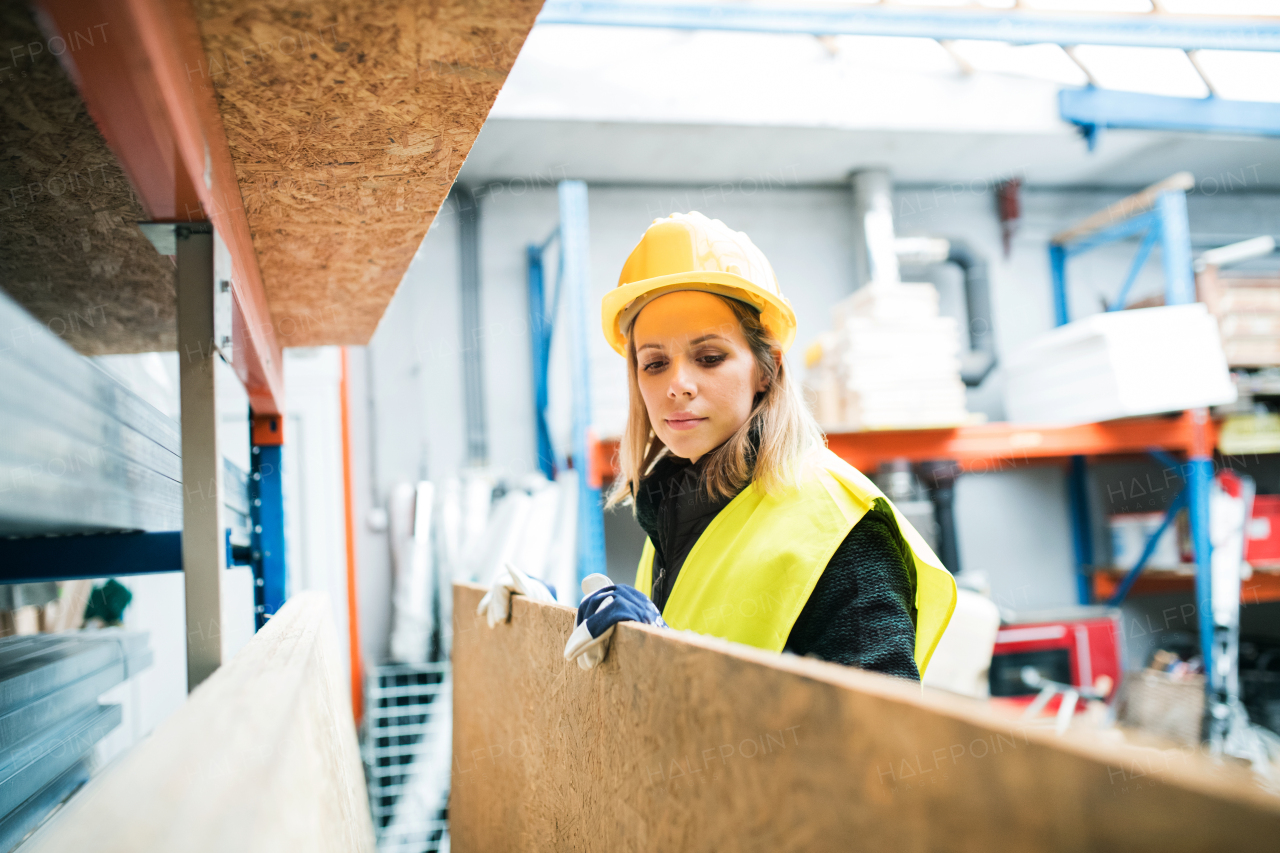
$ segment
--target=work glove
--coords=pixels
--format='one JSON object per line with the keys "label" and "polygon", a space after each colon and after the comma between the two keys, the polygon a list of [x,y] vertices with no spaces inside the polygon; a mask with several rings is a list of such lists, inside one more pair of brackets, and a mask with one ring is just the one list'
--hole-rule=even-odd
{"label": "work glove", "polygon": [[489,590],[482,598],[477,608],[477,615],[485,615],[490,628],[508,619],[511,611],[510,598],[513,594],[523,595],[533,600],[556,604],[556,599],[554,587],[536,578],[530,576],[509,563],[505,563],[503,569],[494,580]]}
{"label": "work glove", "polygon": [[600,663],[605,657],[617,623],[621,621],[634,621],[668,628],[656,606],[644,594],[634,587],[621,584],[600,585],[598,579],[609,580],[602,575],[592,575],[582,582],[583,590],[586,596],[579,605],[576,617],[576,627],[569,639],[563,655],[568,662],[576,659],[581,669],[589,669]]}

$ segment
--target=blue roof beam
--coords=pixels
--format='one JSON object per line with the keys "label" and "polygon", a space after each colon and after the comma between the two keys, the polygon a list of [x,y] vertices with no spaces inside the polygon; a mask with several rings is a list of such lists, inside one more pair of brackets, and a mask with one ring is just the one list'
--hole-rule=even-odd
{"label": "blue roof beam", "polygon": [[1180,98],[1093,88],[1063,90],[1058,94],[1062,119],[1079,126],[1092,146],[1100,130],[1115,128],[1268,136],[1280,136],[1280,104],[1272,103],[1226,100],[1214,97],[1204,98]]}
{"label": "blue roof beam", "polygon": [[972,9],[949,11],[917,7],[877,6],[835,8],[718,4],[614,2],[607,0],[547,0],[536,22],[543,24],[559,24],[737,31],[819,35],[853,35],[927,38],[943,40],[990,40],[1017,44],[1100,45],[1227,50],[1280,51],[1280,18],[1215,18],[1196,15],[1142,14],[1090,15]]}

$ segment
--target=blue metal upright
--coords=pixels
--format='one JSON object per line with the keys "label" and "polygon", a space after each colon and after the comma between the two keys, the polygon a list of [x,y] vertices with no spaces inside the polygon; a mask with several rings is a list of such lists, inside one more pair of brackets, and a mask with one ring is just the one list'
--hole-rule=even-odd
{"label": "blue metal upright", "polygon": [[1186,487],[1190,528],[1196,563],[1195,591],[1201,651],[1203,655],[1207,689],[1212,690],[1214,682],[1212,675],[1214,628],[1212,601],[1211,554],[1209,515],[1209,496],[1213,473],[1213,460],[1209,458],[1191,458],[1186,465]]}
{"label": "blue metal upright", "polygon": [[1165,281],[1166,305],[1188,304],[1196,302],[1195,286],[1186,197],[1185,191],[1164,191],[1156,199],[1157,226],[1159,230]]}
{"label": "blue metal upright", "polygon": [[282,469],[283,419],[277,416],[255,416],[252,434],[251,467],[249,486],[252,529],[251,544],[252,553],[250,562],[255,580],[255,623],[258,630],[283,606],[288,594],[285,552],[285,536]]}
{"label": "blue metal upright", "polygon": [[[1165,285],[1165,305],[1190,304],[1196,299],[1185,188],[1194,185],[1190,175],[1180,175],[1153,188],[1157,190],[1145,205],[1139,202],[1142,196],[1132,197],[1127,205],[1115,205],[1106,223],[1090,229],[1076,229],[1052,240],[1049,249],[1054,295],[1055,319],[1062,326],[1070,320],[1066,283],[1068,259],[1098,247],[1132,237],[1142,237],[1135,260],[1110,310],[1123,309],[1130,287],[1157,241],[1160,246]],[[1179,466],[1185,481],[1184,491],[1177,500],[1186,504],[1196,563],[1196,601],[1207,685],[1213,684],[1212,665],[1213,619],[1211,593],[1211,543],[1209,533],[1209,492],[1213,476],[1212,448],[1207,439],[1207,410],[1196,410],[1193,416],[1201,431],[1185,466]],[[1087,604],[1091,597],[1086,575],[1092,555],[1084,457],[1073,457],[1068,486],[1076,546],[1077,568],[1081,572],[1080,601]],[[1113,600],[1120,603],[1150,554],[1146,553],[1125,579]],[[1154,535],[1144,550],[1150,553],[1154,546]]]}
{"label": "blue metal upright", "polygon": [[1068,322],[1069,311],[1066,299],[1066,251],[1064,247],[1050,244],[1050,258],[1051,272],[1054,290],[1055,323],[1059,326],[1064,325]]}
{"label": "blue metal upright", "polygon": [[[544,255],[549,244],[559,236],[558,228],[543,244],[532,244],[527,247],[527,265],[531,359],[534,390],[535,428],[539,468],[548,480],[554,480],[558,466],[547,420],[550,348],[559,299],[560,289],[558,280],[550,306],[546,299]],[[563,270],[563,262],[557,268]]]}
{"label": "blue metal upright", "polygon": [[1071,456],[1067,480],[1069,509],[1072,523],[1073,539],[1073,552],[1075,560],[1077,593],[1080,604],[1085,605],[1092,603],[1091,572],[1095,562],[1092,528],[1088,497],[1088,485],[1086,461],[1084,456]]}
{"label": "blue metal upright", "polygon": [[573,365],[573,455],[579,483],[578,567],[580,580],[592,573],[604,573],[606,569],[601,489],[593,485],[590,474],[591,382],[589,336],[591,332],[589,273],[589,245],[587,190],[585,182],[565,179],[558,186],[563,285],[568,311],[568,329]]}

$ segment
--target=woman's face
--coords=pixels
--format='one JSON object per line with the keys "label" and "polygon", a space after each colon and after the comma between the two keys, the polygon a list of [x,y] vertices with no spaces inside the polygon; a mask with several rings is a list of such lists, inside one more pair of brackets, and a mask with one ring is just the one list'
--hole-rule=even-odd
{"label": "woman's face", "polygon": [[721,297],[701,291],[680,291],[657,297],[640,311],[631,330],[636,349],[638,385],[655,433],[674,455],[695,461],[724,442],[748,420],[756,393],[766,390],[746,338],[731,308]]}

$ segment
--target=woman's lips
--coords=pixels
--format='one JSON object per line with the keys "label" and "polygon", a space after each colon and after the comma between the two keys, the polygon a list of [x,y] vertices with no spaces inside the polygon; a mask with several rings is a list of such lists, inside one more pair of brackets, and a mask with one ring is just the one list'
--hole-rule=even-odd
{"label": "woman's lips", "polygon": [[679,413],[665,419],[666,424],[672,429],[682,431],[693,429],[708,419],[707,418],[695,416],[691,414]]}

